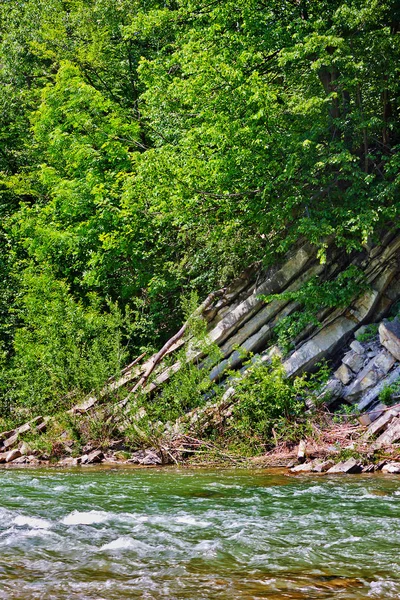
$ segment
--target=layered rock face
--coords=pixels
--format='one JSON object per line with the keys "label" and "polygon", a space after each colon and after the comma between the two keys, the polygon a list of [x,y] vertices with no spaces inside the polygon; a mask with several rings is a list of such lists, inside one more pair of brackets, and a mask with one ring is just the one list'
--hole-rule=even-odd
{"label": "layered rock face", "polygon": [[[206,320],[209,340],[221,348],[222,360],[210,370],[210,378],[215,381],[222,381],[226,370],[241,369],[245,350],[259,356],[266,361],[276,350],[271,344],[275,326],[282,319],[299,310],[298,302],[277,298],[266,304],[260,297],[298,291],[311,278],[317,276],[321,282],[334,280],[352,264],[363,272],[367,286],[348,306],[339,308],[325,308],[317,315],[320,325],[310,323],[294,341],[296,349],[284,359],[284,367],[290,377],[313,369],[322,358],[333,359],[342,353],[355,331],[366,323],[379,322],[400,298],[400,234],[395,232],[385,235],[379,243],[349,255],[334,246],[328,248],[326,263],[321,265],[316,248],[306,243],[295,249],[279,264],[265,270],[255,264],[227,288],[216,293],[214,302],[204,310],[202,317]],[[364,366],[365,359],[359,354],[361,348],[352,347],[344,360],[343,373],[344,379],[347,370]],[[181,365],[177,363],[165,370],[159,365],[157,375],[149,391],[164,383]],[[377,369],[389,371],[391,358],[384,353],[378,359]],[[202,361],[202,354],[189,351],[188,360]],[[138,378],[145,367],[140,367],[136,373],[132,373],[133,379]],[[183,339],[170,348],[169,353],[182,345]],[[386,346],[390,353],[391,343],[389,339]]]}

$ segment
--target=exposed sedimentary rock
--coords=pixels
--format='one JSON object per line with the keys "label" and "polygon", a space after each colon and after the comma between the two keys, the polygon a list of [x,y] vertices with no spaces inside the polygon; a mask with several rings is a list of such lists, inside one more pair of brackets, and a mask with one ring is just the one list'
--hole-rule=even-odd
{"label": "exposed sedimentary rock", "polygon": [[384,320],[380,325],[379,330],[380,340],[382,345],[386,347],[389,351],[396,359],[400,361],[400,321],[396,319],[392,322]]}

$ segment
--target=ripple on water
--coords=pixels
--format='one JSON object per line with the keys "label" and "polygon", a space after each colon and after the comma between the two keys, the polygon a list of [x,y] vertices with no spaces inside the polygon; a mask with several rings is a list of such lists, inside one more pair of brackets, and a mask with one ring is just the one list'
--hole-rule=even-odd
{"label": "ripple on water", "polygon": [[69,514],[64,517],[61,521],[62,524],[67,525],[91,525],[96,524],[103,523],[112,518],[113,515],[103,511],[99,511],[93,510],[85,512],[74,510]]}
{"label": "ripple on water", "polygon": [[77,471],[28,472],[6,471],[0,491],[0,598],[31,600],[121,600],[136,598],[179,600],[244,600],[263,598],[278,600],[332,600],[338,596],[346,600],[398,600],[400,593],[400,480],[395,478],[290,478],[238,471],[194,471],[165,470],[113,472]]}

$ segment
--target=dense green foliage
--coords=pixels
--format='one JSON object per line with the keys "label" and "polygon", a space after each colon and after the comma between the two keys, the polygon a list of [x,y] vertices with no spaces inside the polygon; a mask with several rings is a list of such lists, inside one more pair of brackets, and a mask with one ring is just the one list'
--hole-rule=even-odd
{"label": "dense green foliage", "polygon": [[168,337],[182,317],[180,298],[195,290],[202,297],[256,258],[268,262],[304,235],[320,247],[322,257],[328,236],[349,248],[356,247],[399,215],[399,182],[400,9],[397,0],[270,0],[217,1],[191,0],[4,0],[0,5],[0,385],[3,407],[59,404],[66,395],[89,392],[143,346],[157,346]]}

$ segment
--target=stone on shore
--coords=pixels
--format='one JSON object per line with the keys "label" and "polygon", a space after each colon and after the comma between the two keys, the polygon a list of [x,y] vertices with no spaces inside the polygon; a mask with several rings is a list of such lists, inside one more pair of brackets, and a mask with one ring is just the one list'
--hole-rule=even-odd
{"label": "stone on shore", "polygon": [[82,455],[78,461],[79,463],[83,465],[88,464],[94,464],[101,463],[104,457],[103,451],[99,450],[95,450],[87,454]]}
{"label": "stone on shore", "polygon": [[5,462],[8,463],[13,461],[21,457],[22,455],[19,449],[14,449],[7,453],[6,460]]}
{"label": "stone on shore", "polygon": [[305,463],[297,465],[289,470],[294,473],[309,472],[312,472],[313,468],[313,465],[310,461],[309,463]]}
{"label": "stone on shore", "polygon": [[313,472],[319,473],[323,473],[329,471],[334,465],[335,464],[333,460],[328,460],[324,461],[318,461],[313,464]]}
{"label": "stone on shore", "polygon": [[362,463],[354,458],[351,458],[346,461],[340,462],[335,465],[328,470],[326,474],[331,474],[348,473],[346,474],[360,473],[362,470]]}
{"label": "stone on shore", "polygon": [[382,467],[382,472],[385,473],[396,474],[400,474],[400,462],[389,462]]}
{"label": "stone on shore", "polygon": [[162,461],[160,457],[156,452],[152,451],[146,451],[145,457],[141,460],[139,464],[146,465],[158,465],[162,464]]}

